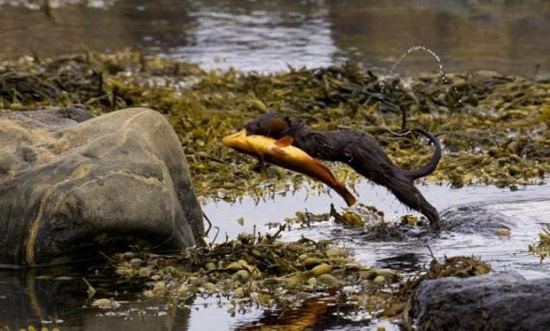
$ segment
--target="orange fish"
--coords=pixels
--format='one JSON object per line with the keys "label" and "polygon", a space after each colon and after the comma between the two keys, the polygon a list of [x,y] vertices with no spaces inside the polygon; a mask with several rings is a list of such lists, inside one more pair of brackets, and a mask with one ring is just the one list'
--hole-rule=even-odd
{"label": "orange fish", "polygon": [[348,190],[333,174],[328,167],[302,150],[292,145],[293,138],[286,136],[278,140],[269,137],[258,135],[247,135],[246,130],[244,129],[239,132],[223,138],[223,144],[228,147],[232,148],[241,153],[258,157],[263,164],[263,161],[291,170],[301,173],[322,182],[330,187],[343,197],[348,206],[352,206],[357,200]]}

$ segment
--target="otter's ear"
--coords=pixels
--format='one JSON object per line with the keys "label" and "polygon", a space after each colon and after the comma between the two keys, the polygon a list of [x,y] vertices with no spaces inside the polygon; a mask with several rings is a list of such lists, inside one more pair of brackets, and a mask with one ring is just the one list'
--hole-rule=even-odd
{"label": "otter's ear", "polygon": [[284,132],[289,126],[288,122],[284,119],[279,118],[275,118],[270,121],[268,125],[268,135],[274,137],[278,136]]}

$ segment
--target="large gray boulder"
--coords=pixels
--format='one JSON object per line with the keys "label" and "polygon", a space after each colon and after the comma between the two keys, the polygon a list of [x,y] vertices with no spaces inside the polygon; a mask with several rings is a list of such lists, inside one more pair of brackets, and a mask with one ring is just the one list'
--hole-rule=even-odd
{"label": "large gray boulder", "polygon": [[119,250],[127,250],[130,245],[150,246],[159,249],[174,249],[196,245],[196,238],[203,236],[202,212],[193,189],[185,157],[176,134],[162,115],[150,109],[136,108],[118,111],[93,118],[85,111],[79,109],[0,113],[0,264],[31,265],[57,264]]}
{"label": "large gray boulder", "polygon": [[412,302],[412,308],[409,315],[414,321],[419,330],[550,330],[550,279],[543,279],[527,280],[514,272],[467,278],[458,278],[452,277],[433,280],[427,280],[421,283]]}

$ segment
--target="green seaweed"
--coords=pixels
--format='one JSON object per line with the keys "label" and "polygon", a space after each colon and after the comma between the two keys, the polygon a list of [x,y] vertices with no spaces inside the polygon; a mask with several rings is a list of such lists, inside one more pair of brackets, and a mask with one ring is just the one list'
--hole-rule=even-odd
{"label": "green seaweed", "polygon": [[[259,198],[305,186],[311,190],[327,191],[323,186],[299,175],[274,167],[268,169],[269,179],[265,180],[255,173],[252,159],[223,147],[220,141],[223,136],[240,129],[245,122],[267,111],[276,111],[300,117],[315,129],[353,128],[371,133],[392,159],[403,168],[416,168],[426,163],[432,155],[431,147],[415,137],[397,138],[387,134],[387,128],[397,130],[401,125],[401,113],[406,112],[408,127],[422,127],[438,135],[444,147],[444,154],[437,170],[424,180],[459,187],[478,184],[489,184],[516,189],[521,185],[542,183],[550,168],[550,133],[547,129],[550,103],[550,83],[522,77],[483,73],[450,73],[445,83],[439,75],[429,74],[412,77],[407,85],[397,79],[383,81],[375,74],[353,63],[316,69],[291,69],[283,72],[267,74],[253,72],[243,73],[236,71],[206,71],[195,65],[176,60],[148,57],[135,51],[110,54],[87,53],[64,57],[37,59],[29,58],[0,62],[0,108],[20,110],[81,105],[96,114],[129,107],[150,107],[164,114],[177,132],[188,159],[196,190],[201,198],[234,201],[246,195]],[[352,187],[361,177],[347,167],[335,163],[335,174]]]}
{"label": "green seaweed", "polygon": [[[332,246],[329,241],[315,241],[305,238],[295,242],[282,242],[272,235],[261,235],[241,234],[237,239],[196,249],[185,250],[174,255],[158,255],[141,251],[129,252],[117,255],[111,261],[118,276],[126,282],[134,284],[141,283],[144,289],[142,293],[144,298],[161,298],[167,300],[168,304],[182,308],[197,296],[223,295],[229,297],[235,305],[245,308],[253,304],[269,308],[285,309],[298,304],[321,293],[336,293],[340,296],[346,296],[352,302],[358,296],[364,294],[367,288],[376,289],[399,281],[399,273],[390,270],[367,268],[349,256],[347,249]],[[355,290],[343,290],[350,286],[358,286]]]}
{"label": "green seaweed", "polygon": [[546,226],[539,235],[539,239],[537,243],[528,246],[528,251],[532,254],[539,255],[542,263],[546,258],[550,257],[550,225],[546,225]]}

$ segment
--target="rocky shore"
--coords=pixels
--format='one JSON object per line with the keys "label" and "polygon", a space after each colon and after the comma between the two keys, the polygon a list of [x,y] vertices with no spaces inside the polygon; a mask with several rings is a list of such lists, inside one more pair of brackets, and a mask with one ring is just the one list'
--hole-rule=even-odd
{"label": "rocky shore", "polygon": [[165,118],[157,112],[143,108],[126,109],[95,117],[81,109],[69,108],[19,112],[0,113],[0,211],[0,263],[4,264],[29,266],[59,264],[89,257],[99,257],[99,252],[108,253],[135,245],[160,249],[175,249],[194,246],[204,233],[201,208],[196,197],[183,151],[175,133]]}

